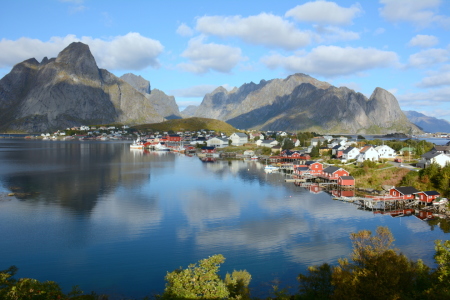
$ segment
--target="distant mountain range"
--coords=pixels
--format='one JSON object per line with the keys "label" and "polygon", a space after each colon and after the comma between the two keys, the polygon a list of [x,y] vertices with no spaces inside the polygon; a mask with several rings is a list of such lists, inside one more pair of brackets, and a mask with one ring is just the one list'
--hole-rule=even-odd
{"label": "distant mountain range", "polygon": [[382,88],[376,88],[369,99],[362,94],[344,87],[338,88],[303,74],[295,74],[283,79],[263,80],[258,84],[251,82],[229,91],[221,87],[206,95],[199,107],[189,107],[180,114],[175,98],[157,89],[151,89],[150,82],[140,76],[129,73],[119,78],[106,70],[98,68],[96,62],[87,45],[75,41],[59,53],[57,58],[49,59],[45,58],[39,63],[34,57],[14,66],[10,73],[0,79],[0,131],[47,132],[74,126],[119,123],[130,125],[156,123],[169,119],[194,116],[224,121],[239,129],[283,130],[294,131],[302,130],[331,133],[390,133],[394,132],[417,133],[421,130],[409,121],[401,110],[395,97]]}
{"label": "distant mountain range", "polygon": [[391,133],[395,132],[414,133],[421,132],[419,128],[410,122],[400,108],[397,100],[392,94],[381,88],[376,88],[369,100],[363,95],[345,87],[338,88],[304,74],[295,74],[284,79],[262,80],[258,85],[252,82],[230,91],[220,87],[205,96],[202,102],[196,110],[194,116],[214,118],[224,121],[240,129],[277,130],[284,130],[295,131],[302,130],[332,133]]}
{"label": "distant mountain range", "polygon": [[441,132],[450,133],[450,122],[443,119],[438,119],[434,117],[430,117],[418,112],[414,111],[404,111],[405,114],[410,121],[420,127],[423,131],[432,133]]}

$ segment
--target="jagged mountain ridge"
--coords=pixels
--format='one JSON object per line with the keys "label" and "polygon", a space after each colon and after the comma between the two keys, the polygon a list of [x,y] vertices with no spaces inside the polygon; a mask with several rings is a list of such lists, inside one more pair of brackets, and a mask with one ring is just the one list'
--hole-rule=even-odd
{"label": "jagged mountain ridge", "polygon": [[423,129],[424,131],[432,133],[441,132],[446,132],[446,133],[450,132],[450,122],[443,119],[439,119],[434,117],[427,116],[421,113],[414,111],[403,111],[404,113],[410,121]]}
{"label": "jagged mountain ridge", "polygon": [[60,52],[56,58],[49,59],[44,58],[40,64],[34,57],[14,66],[11,72],[0,80],[0,130],[8,130],[30,132],[45,132],[86,124],[104,124],[117,122],[131,125],[135,124],[159,122],[165,120],[155,109],[148,99],[129,84],[106,70],[99,69],[87,45],[80,42],[74,42]]}
{"label": "jagged mountain ridge", "polygon": [[162,116],[167,119],[177,119],[182,118],[177,104],[174,97],[166,95],[163,91],[156,89],[150,90],[150,82],[140,76],[135,75],[131,73],[128,73],[121,76],[120,78],[128,83],[142,93],[150,102],[156,110]]}
{"label": "jagged mountain ridge", "polygon": [[229,123],[237,128],[244,129],[279,130],[307,130],[343,133],[361,133],[420,132],[419,128],[409,122],[401,110],[395,97],[384,89],[377,88],[369,99],[363,95],[345,87],[338,88],[304,74],[295,74],[284,79],[262,80],[259,84],[249,83],[229,92],[220,87],[211,93],[206,95],[197,110],[195,116],[202,117],[209,115]]}

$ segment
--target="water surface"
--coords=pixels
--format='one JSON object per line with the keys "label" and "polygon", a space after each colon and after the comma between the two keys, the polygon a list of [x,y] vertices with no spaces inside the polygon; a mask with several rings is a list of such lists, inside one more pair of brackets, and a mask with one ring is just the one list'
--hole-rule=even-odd
{"label": "water surface", "polygon": [[[221,269],[221,275],[244,268],[252,274],[252,289],[266,291],[273,280],[281,281],[282,285],[296,285],[295,277],[308,266],[325,262],[335,264],[338,258],[348,256],[351,250],[349,234],[364,229],[375,230],[378,225],[388,226],[394,234],[397,247],[412,259],[423,258],[428,265],[433,264],[433,240],[449,238],[439,227],[431,228],[427,223],[415,217],[394,218],[357,209],[355,205],[332,200],[329,194],[323,192],[315,194],[286,182],[283,174],[264,174],[263,165],[256,162],[235,161],[201,162],[198,158],[168,153],[130,151],[128,144],[121,142],[73,142],[0,139],[0,261],[0,270],[15,264],[19,269],[18,276],[57,281],[67,291],[74,285],[79,285],[82,290],[128,297],[141,297],[163,291],[165,273],[218,253],[227,257]],[[14,191],[17,197],[5,196]]]}

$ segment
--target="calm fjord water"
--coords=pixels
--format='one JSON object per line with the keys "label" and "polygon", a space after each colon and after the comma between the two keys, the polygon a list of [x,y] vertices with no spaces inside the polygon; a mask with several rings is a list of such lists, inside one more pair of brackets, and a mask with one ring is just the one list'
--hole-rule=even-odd
{"label": "calm fjord water", "polygon": [[[231,272],[235,269],[247,269],[252,275],[252,288],[267,290],[271,280],[280,280],[282,284],[295,285],[295,277],[310,265],[326,262],[335,264],[338,258],[348,256],[351,250],[349,234],[364,229],[375,230],[378,225],[388,226],[394,234],[397,247],[412,259],[422,258],[431,266],[435,239],[449,239],[438,227],[433,232],[427,223],[414,217],[394,218],[360,210],[354,205],[332,200],[327,193],[312,194],[304,189],[285,182],[282,174],[264,174],[263,165],[256,162],[226,161],[203,163],[198,158],[168,153],[146,153],[130,151],[128,144],[120,142],[61,142],[0,139],[0,270],[15,264],[19,269],[18,276],[57,281],[67,291],[74,285],[79,285],[82,290],[134,297],[140,297],[163,291],[165,273],[218,253],[227,257],[220,273]],[[16,197],[5,196],[12,192],[18,193]]]}

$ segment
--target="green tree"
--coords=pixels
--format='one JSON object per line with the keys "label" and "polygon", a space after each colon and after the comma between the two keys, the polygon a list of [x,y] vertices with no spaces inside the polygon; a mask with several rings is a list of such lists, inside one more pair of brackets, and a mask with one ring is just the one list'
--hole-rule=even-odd
{"label": "green tree", "polygon": [[332,274],[332,269],[330,265],[326,263],[319,266],[314,266],[308,267],[308,275],[301,274],[296,278],[299,282],[299,291],[301,299],[310,300],[308,299],[315,300],[330,299],[330,297],[333,293],[334,289],[333,285],[331,284]]}
{"label": "green tree", "polygon": [[450,241],[448,240],[444,242],[438,239],[435,243],[435,253],[434,257],[437,267],[433,273],[432,276],[434,284],[428,291],[428,299],[450,299]]}
{"label": "green tree", "polygon": [[295,146],[293,142],[290,138],[284,138],[281,143],[282,149],[282,150],[289,149],[293,149]]}
{"label": "green tree", "polygon": [[234,270],[232,274],[227,273],[224,281],[228,289],[230,294],[230,298],[237,299],[250,299],[250,293],[249,286],[251,279],[251,275],[246,270],[242,270],[238,271]]}
{"label": "green tree", "polygon": [[224,281],[219,276],[217,273],[221,264],[226,260],[222,255],[218,254],[199,261],[198,264],[190,264],[187,269],[178,269],[166,275],[165,280],[167,281],[165,290],[161,298],[164,299],[221,299],[229,297],[230,293]]}
{"label": "green tree", "polygon": [[424,295],[424,291],[431,287],[430,274],[430,269],[420,259],[416,262],[409,260],[405,255],[397,253],[395,249],[391,248],[394,240],[392,234],[387,227],[378,227],[375,235],[373,237],[371,231],[365,230],[351,234],[351,238],[353,245],[353,251],[351,255],[351,260],[345,259],[339,260],[339,265],[333,270],[332,279],[332,283],[335,287],[334,293],[331,299],[423,299]]}

